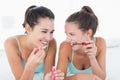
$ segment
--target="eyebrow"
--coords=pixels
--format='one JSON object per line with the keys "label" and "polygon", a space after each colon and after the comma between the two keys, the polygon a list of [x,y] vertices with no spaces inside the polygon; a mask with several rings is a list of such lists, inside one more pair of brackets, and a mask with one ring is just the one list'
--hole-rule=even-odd
{"label": "eyebrow", "polygon": [[[49,31],[49,29],[42,28],[44,29],[41,30]],[[54,29],[51,31],[56,31]]]}

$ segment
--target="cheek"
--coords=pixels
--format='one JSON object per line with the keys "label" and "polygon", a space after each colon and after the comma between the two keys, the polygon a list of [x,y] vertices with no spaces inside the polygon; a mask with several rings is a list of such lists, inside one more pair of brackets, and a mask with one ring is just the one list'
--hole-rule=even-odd
{"label": "cheek", "polygon": [[77,40],[80,41],[85,41],[86,39],[86,38],[85,34],[81,34],[79,35]]}

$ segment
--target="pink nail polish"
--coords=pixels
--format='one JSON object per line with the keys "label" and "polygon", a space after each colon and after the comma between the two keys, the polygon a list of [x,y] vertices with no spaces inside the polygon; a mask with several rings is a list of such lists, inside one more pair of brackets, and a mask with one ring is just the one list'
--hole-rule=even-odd
{"label": "pink nail polish", "polygon": [[39,50],[39,48],[38,47],[35,51],[35,55]]}
{"label": "pink nail polish", "polygon": [[52,70],[52,80],[56,80],[56,78],[55,73],[56,69],[53,65]]}
{"label": "pink nail polish", "polygon": [[91,43],[89,42],[82,42],[82,45],[85,46],[89,45]]}

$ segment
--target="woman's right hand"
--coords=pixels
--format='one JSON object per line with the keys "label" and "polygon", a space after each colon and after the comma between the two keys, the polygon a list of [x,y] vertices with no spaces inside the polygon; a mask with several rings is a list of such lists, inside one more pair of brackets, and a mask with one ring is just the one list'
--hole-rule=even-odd
{"label": "woman's right hand", "polygon": [[42,63],[45,57],[45,53],[44,48],[34,48],[27,61],[26,66],[28,66],[28,65],[34,68],[38,66],[38,65]]}
{"label": "woman's right hand", "polygon": [[[55,77],[55,80],[64,80],[64,73],[60,71],[62,70],[56,70],[55,75],[56,79]],[[45,76],[44,80],[53,80],[52,77],[52,72],[48,73],[45,75]]]}

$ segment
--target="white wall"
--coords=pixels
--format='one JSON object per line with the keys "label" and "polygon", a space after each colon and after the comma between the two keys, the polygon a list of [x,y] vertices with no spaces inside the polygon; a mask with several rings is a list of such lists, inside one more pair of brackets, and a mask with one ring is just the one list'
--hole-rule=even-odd
{"label": "white wall", "polygon": [[[76,11],[80,10],[83,5],[86,5],[91,6],[92,10],[93,9],[97,16],[99,20],[99,27],[96,36],[101,36],[107,39],[110,38],[110,39],[119,38],[120,41],[120,33],[119,29],[120,25],[120,8],[119,10],[120,5],[119,0],[0,0],[0,49],[3,49],[3,45],[4,41],[7,37],[12,36],[18,34],[24,34],[24,30],[22,26],[25,11],[30,5],[34,4],[39,6],[41,5],[45,6],[49,8],[54,12],[56,17],[55,22],[55,31],[54,36],[57,40],[58,44],[58,48],[61,41],[65,39],[64,28],[64,23],[67,17],[67,16]],[[108,56],[107,61],[108,61],[107,68],[108,72],[110,70],[111,72],[109,73],[114,73],[114,76],[113,74],[109,74],[111,79],[108,80],[118,80],[116,79],[112,79],[111,77],[118,78],[119,77],[116,71],[117,70],[119,66],[115,67],[112,67],[115,66],[113,63],[118,64],[117,63],[118,59],[115,56],[119,57],[119,55],[111,55],[110,52],[109,53],[110,55]],[[0,55],[0,59],[2,59],[2,61],[0,63],[2,66],[1,70],[4,72],[0,74],[1,77],[4,77],[0,79],[6,80],[11,78],[12,76],[11,72],[8,71],[11,69],[6,69],[6,66],[8,66],[8,63],[6,57],[5,58]],[[119,51],[115,52],[112,53],[119,53]],[[111,58],[116,58],[112,60],[111,59]],[[113,51],[110,48],[111,52]],[[114,62],[111,64],[111,61]],[[3,63],[4,61],[4,65],[2,65]],[[113,65],[111,66],[109,66],[109,64],[111,65]],[[115,69],[116,67],[116,70],[112,70]],[[117,60],[116,62],[114,61]],[[110,56],[110,58],[108,57]]]}
{"label": "white wall", "polygon": [[119,21],[120,17],[119,0],[93,0],[95,1],[91,0],[11,0],[2,0],[0,3],[0,48],[3,48],[3,43],[6,38],[12,35],[24,33],[24,29],[22,28],[22,24],[24,17],[24,13],[25,11],[28,7],[29,6],[33,4],[38,5],[38,6],[41,5],[45,6],[49,8],[54,12],[56,17],[55,22],[55,31],[54,35],[58,42],[58,43],[65,39],[64,28],[64,22],[68,15],[76,11],[80,10],[83,5],[87,5],[91,6],[91,7],[94,11],[98,17],[99,21],[99,26],[98,31],[96,35],[97,36],[101,36],[105,38],[120,38],[120,36],[117,34],[120,34],[119,28],[120,26]]}

